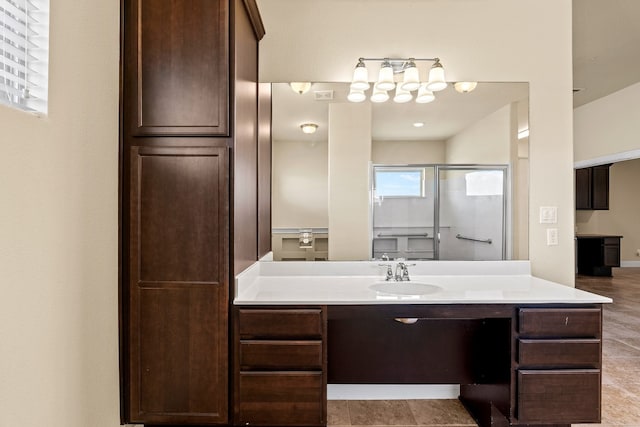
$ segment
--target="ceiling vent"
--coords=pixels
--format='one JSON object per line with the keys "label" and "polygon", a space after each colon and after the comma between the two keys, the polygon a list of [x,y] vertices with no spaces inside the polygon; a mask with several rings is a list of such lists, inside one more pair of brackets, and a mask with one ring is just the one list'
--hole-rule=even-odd
{"label": "ceiling vent", "polygon": [[323,90],[321,91],[314,91],[314,96],[316,101],[326,101],[333,100],[334,95],[334,91],[332,90]]}

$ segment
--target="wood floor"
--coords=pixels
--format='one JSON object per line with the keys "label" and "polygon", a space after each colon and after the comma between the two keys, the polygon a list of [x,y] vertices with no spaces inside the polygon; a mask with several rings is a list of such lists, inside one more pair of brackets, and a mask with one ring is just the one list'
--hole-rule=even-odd
{"label": "wood floor", "polygon": [[[615,301],[605,306],[603,326],[603,369],[602,424],[580,424],[573,427],[601,426],[606,427],[640,427],[640,268],[614,269],[612,278],[576,276],[576,287],[584,290],[610,297]],[[333,426],[396,426],[427,426],[434,427],[477,426],[457,400],[398,400],[396,401],[328,401],[328,425]]]}

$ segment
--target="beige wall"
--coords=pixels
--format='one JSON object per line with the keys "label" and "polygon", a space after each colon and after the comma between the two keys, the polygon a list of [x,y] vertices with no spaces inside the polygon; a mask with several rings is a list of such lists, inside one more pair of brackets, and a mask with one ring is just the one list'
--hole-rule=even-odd
{"label": "beige wall", "polygon": [[73,0],[51,0],[49,117],[40,118],[0,106],[0,204],[0,267],[2,286],[0,305],[0,426],[97,427],[116,427],[119,423],[118,378],[117,232],[118,228],[118,91],[119,1],[84,2]]}
{"label": "beige wall", "polygon": [[513,106],[508,104],[466,128],[447,140],[446,149],[446,163],[455,164],[511,164],[511,142],[516,129],[513,128],[512,123],[517,117]]}
{"label": "beige wall", "polygon": [[375,164],[426,164],[445,163],[445,158],[446,146],[444,141],[373,141],[372,146],[371,160]]}
{"label": "beige wall", "polygon": [[640,224],[638,220],[640,209],[640,189],[638,185],[640,181],[640,159],[636,159],[613,164],[610,169],[610,187],[609,210],[597,211],[576,211],[576,222],[577,232],[585,234],[592,233],[619,234],[623,236],[621,243],[621,261],[640,263],[640,257],[636,252],[640,247]]}
{"label": "beige wall", "polygon": [[590,103],[580,106],[574,110],[574,156],[576,162],[587,161],[619,153],[623,153],[634,150],[638,151],[635,157],[640,156],[640,141],[637,127],[640,122],[640,82]]}
{"label": "beige wall", "polygon": [[295,228],[328,227],[328,145],[326,141],[308,142],[304,141],[274,141],[272,149],[273,178],[272,185],[272,228]]}
{"label": "beige wall", "polygon": [[[530,238],[529,251],[533,273],[541,277],[570,285],[574,283],[574,248],[573,166],[571,0],[486,0],[479,2],[437,0],[421,2],[410,0],[378,0],[374,2],[333,0],[311,1],[289,0],[257,0],[262,9],[267,34],[261,43],[260,71],[262,81],[349,81],[358,57],[397,55],[421,57],[441,57],[449,81],[479,80],[485,81],[530,82],[530,166],[531,184],[529,226]],[[559,246],[546,246],[546,227],[537,222],[539,206],[558,206]],[[390,22],[398,22],[391,32],[379,30],[388,27]],[[424,16],[437,16],[424,26]],[[540,31],[540,22],[544,22],[544,31]],[[553,64],[553,72],[549,73],[549,64]]]}
{"label": "beige wall", "polygon": [[329,234],[328,260],[365,260],[370,258],[369,243],[370,228],[369,197],[369,171],[371,151],[371,103],[338,103],[329,105],[329,157],[329,199],[328,208]]}

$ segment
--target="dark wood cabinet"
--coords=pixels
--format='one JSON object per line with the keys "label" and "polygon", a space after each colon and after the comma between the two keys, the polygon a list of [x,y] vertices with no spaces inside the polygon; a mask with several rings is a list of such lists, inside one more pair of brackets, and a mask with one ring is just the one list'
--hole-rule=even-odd
{"label": "dark wood cabinet", "polygon": [[553,423],[596,423],[600,421],[601,405],[601,361],[602,313],[600,308],[527,308],[519,310],[519,318],[517,338],[516,378],[517,388],[515,414],[519,422],[528,424]]}
{"label": "dark wood cabinet", "polygon": [[[258,209],[269,210],[270,200],[258,199],[258,40],[265,34],[254,0],[121,0],[122,30],[120,152],[120,301],[121,422],[154,425],[232,425],[229,330],[232,277],[258,259]],[[270,134],[261,141],[265,151],[270,144]],[[270,163],[263,161],[261,168],[270,168]]]}
{"label": "dark wood cabinet", "polygon": [[128,422],[163,422],[169,419],[176,423],[206,424],[226,422],[228,415],[227,395],[228,373],[228,255],[226,230],[228,226],[228,149],[223,147],[131,147],[129,194],[129,236],[128,313],[128,369],[130,381]]}
{"label": "dark wood cabinet", "polygon": [[612,276],[612,267],[620,267],[620,240],[623,236],[609,235],[589,235],[583,234],[576,236],[576,244],[577,270],[579,274],[598,276]]}
{"label": "dark wood cabinet", "polygon": [[236,386],[234,410],[236,425],[321,426],[326,425],[326,309],[322,307],[273,307],[269,308],[236,308],[235,325],[236,360],[234,369]]}
{"label": "dark wood cabinet", "polygon": [[610,164],[606,164],[587,168],[576,169],[575,173],[576,195],[576,210],[609,210],[609,172]]}

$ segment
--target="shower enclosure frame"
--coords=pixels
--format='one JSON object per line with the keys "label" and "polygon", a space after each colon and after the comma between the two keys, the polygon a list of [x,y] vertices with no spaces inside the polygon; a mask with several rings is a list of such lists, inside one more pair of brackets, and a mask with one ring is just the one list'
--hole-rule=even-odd
{"label": "shower enclosure frame", "polygon": [[405,168],[410,169],[425,168],[434,168],[433,191],[434,198],[433,207],[433,228],[434,232],[433,241],[433,260],[440,260],[440,191],[440,172],[448,170],[463,170],[478,171],[499,170],[503,172],[502,228],[501,232],[502,240],[501,260],[506,260],[510,258],[511,248],[511,240],[508,236],[512,219],[509,215],[512,198],[510,176],[510,166],[506,164],[443,164],[439,163],[429,164],[389,164],[371,163],[369,169],[370,173],[369,198],[369,222],[371,226],[369,232],[369,252],[371,259],[375,259],[373,246],[375,221],[374,209],[375,201],[375,168]]}

